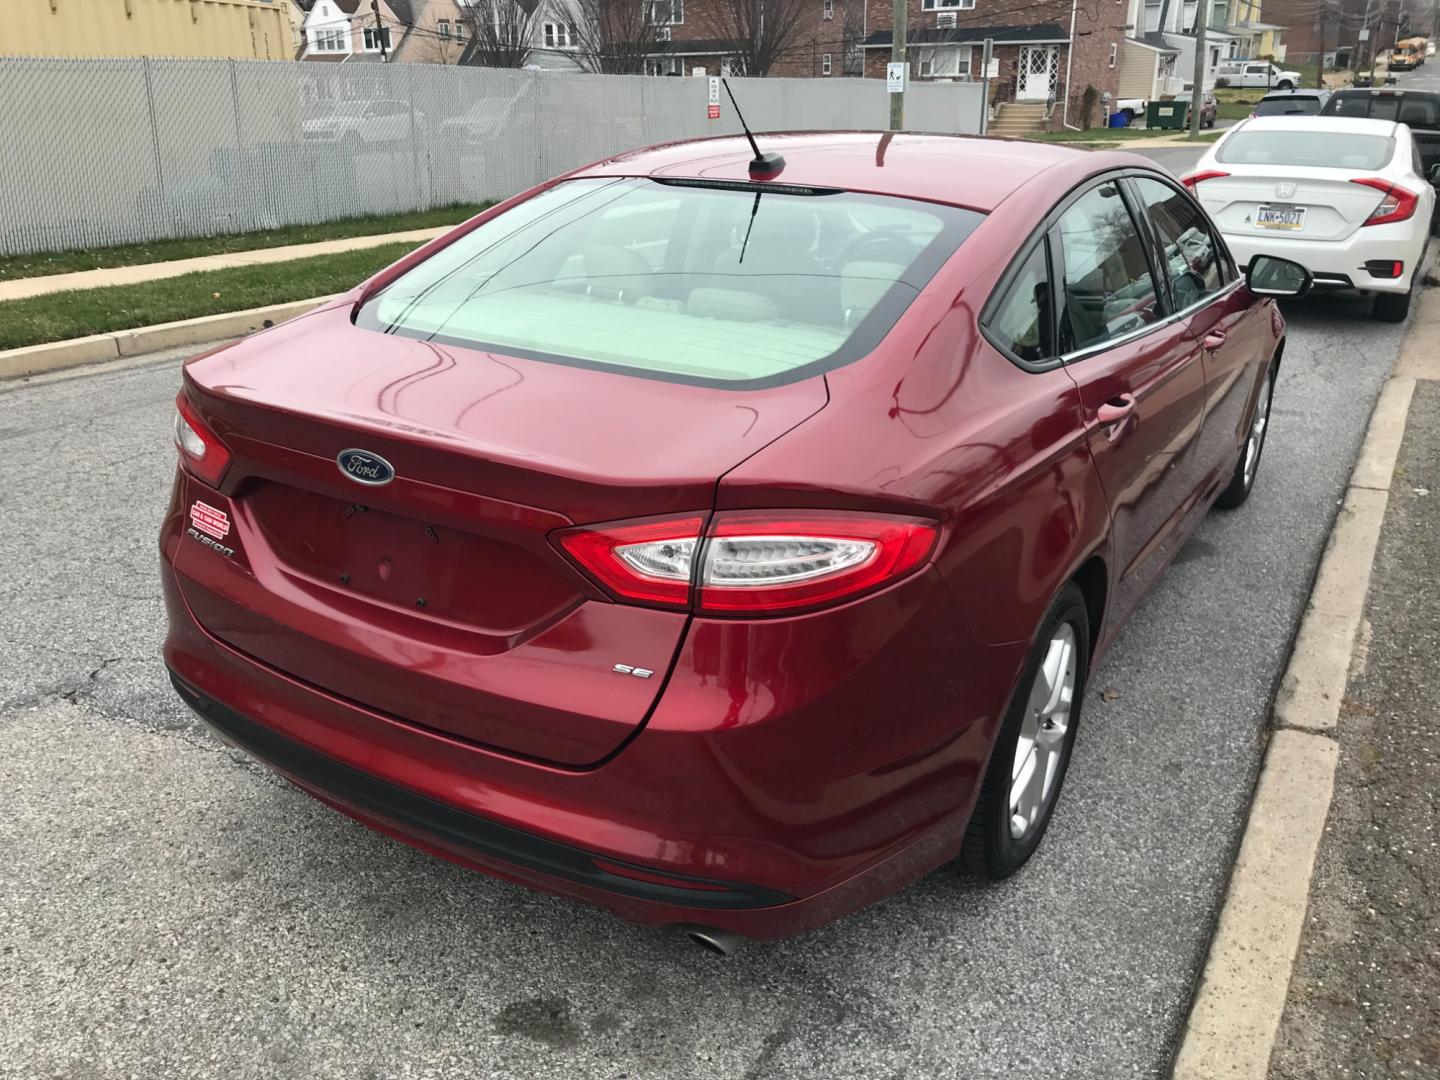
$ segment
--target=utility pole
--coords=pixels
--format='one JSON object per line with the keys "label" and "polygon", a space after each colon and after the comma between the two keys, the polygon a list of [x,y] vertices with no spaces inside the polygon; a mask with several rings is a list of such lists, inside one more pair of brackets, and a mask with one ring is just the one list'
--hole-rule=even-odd
{"label": "utility pole", "polygon": [[[906,45],[908,33],[908,13],[907,0],[893,0],[891,63],[906,64]],[[903,128],[904,109],[903,82],[901,92],[890,93],[890,129],[897,132]]]}
{"label": "utility pole", "polygon": [[1317,65],[1316,88],[1323,89],[1324,83],[1325,54],[1326,48],[1326,19],[1328,12],[1328,0],[1320,0],[1318,16],[1319,22],[1318,28],[1319,38],[1319,57]]}
{"label": "utility pole", "polygon": [[1208,9],[1212,0],[1197,0],[1194,29],[1195,41],[1195,50],[1192,91],[1189,120],[1189,138],[1199,139],[1207,56],[1207,37]]}
{"label": "utility pole", "polygon": [[388,62],[388,51],[386,41],[386,35],[383,25],[379,8],[378,0],[371,0],[370,6],[375,18],[375,30],[376,38],[380,48],[383,63]]}

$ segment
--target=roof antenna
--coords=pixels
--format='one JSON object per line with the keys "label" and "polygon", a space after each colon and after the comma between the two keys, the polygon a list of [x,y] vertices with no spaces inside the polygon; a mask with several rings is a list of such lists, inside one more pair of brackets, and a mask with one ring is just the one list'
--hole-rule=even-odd
{"label": "roof antenna", "polygon": [[784,158],[778,153],[761,153],[754,137],[745,121],[726,79],[722,76],[721,81],[726,90],[754,154],[748,168],[750,179],[760,181],[771,179],[780,173],[785,164]]}

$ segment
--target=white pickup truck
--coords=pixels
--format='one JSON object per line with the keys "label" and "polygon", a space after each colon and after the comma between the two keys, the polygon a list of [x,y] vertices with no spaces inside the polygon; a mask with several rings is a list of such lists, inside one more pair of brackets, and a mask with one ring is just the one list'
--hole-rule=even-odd
{"label": "white pickup truck", "polygon": [[1230,87],[1253,89],[1293,90],[1302,86],[1302,74],[1297,71],[1280,69],[1268,61],[1227,61],[1217,65],[1214,73],[1217,80],[1224,79]]}

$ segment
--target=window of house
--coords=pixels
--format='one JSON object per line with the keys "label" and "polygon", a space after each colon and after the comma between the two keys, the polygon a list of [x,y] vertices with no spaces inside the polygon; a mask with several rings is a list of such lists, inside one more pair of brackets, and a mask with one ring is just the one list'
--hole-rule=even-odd
{"label": "window of house", "polygon": [[454,28],[457,41],[464,41],[466,37],[466,27],[464,23],[460,21],[457,21]]}
{"label": "window of house", "polygon": [[975,0],[922,0],[922,10],[952,9],[971,10],[975,8]]}
{"label": "window of house", "polygon": [[823,0],[822,11],[822,15],[823,19],[829,20],[833,19],[834,13],[834,5],[833,0]]}
{"label": "window of house", "polygon": [[1111,68],[1116,67],[1118,55],[1118,43],[1112,43],[1109,50],[1108,65]]}
{"label": "window of house", "polygon": [[546,48],[559,49],[568,49],[574,45],[573,27],[567,24],[548,22],[543,24],[543,40]]}
{"label": "window of house", "polygon": [[366,27],[364,31],[364,50],[369,51],[380,51],[382,47],[387,50],[391,49],[390,32],[388,26],[377,31],[374,27]]}
{"label": "window of house", "polygon": [[1160,242],[1176,310],[1183,310],[1221,289],[1225,282],[1220,250],[1200,210],[1190,198],[1174,188],[1157,180],[1141,178],[1134,181],[1141,204],[1146,208]]}
{"label": "window of house", "polygon": [[970,46],[951,46],[922,49],[919,53],[918,77],[955,78],[971,75],[972,50]]}
{"label": "window of house", "polygon": [[684,22],[684,0],[648,0],[647,9],[648,21],[653,25],[676,25]]}
{"label": "window of house", "polygon": [[1051,307],[1047,246],[1043,238],[1026,258],[1003,298],[985,322],[985,328],[993,341],[1016,358],[1027,363],[1039,363],[1055,355],[1052,338]]}
{"label": "window of house", "polygon": [[1228,25],[1230,20],[1229,4],[1228,0],[1213,0],[1211,9],[1209,25],[1215,28],[1222,28]]}
{"label": "window of house", "polygon": [[1146,246],[1116,184],[1106,182],[1084,193],[1058,220],[1063,257],[1064,278],[1061,298],[1059,350],[1064,354],[1088,348],[1139,330],[1159,318],[1158,291],[1146,254]]}
{"label": "window of house", "polygon": [[1161,29],[1160,24],[1163,7],[1163,0],[1146,0],[1144,15],[1144,28],[1146,32],[1157,32]]}
{"label": "window of house", "polygon": [[830,76],[832,73],[832,53],[824,53],[821,59],[821,72],[823,76]]}
{"label": "window of house", "polygon": [[654,76],[683,75],[683,64],[681,59],[677,57],[670,58],[652,58],[646,60],[646,74]]}
{"label": "window of house", "polygon": [[449,20],[441,19],[437,23],[439,36],[443,39],[449,39],[451,35],[451,25]]}

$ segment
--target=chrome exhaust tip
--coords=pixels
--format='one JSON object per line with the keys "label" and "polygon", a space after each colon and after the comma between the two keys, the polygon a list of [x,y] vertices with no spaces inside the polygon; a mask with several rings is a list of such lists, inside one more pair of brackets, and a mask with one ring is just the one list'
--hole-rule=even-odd
{"label": "chrome exhaust tip", "polygon": [[715,928],[696,925],[687,925],[682,928],[686,936],[693,942],[705,950],[721,956],[729,957],[737,951],[742,941],[740,936],[731,932]]}

